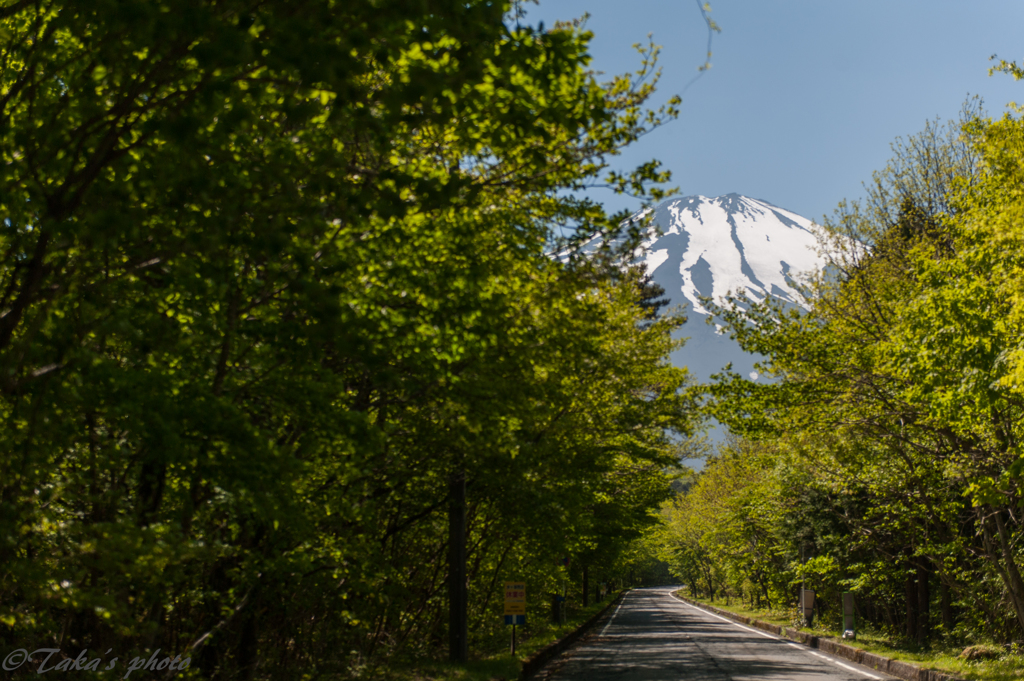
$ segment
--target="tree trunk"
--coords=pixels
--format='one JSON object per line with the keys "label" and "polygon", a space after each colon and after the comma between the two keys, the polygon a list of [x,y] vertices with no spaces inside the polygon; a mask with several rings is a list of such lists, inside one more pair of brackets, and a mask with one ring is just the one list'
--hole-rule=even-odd
{"label": "tree trunk", "polygon": [[583,596],[582,601],[582,605],[585,609],[589,604],[589,575],[588,566],[583,566],[582,585],[582,592]]}
{"label": "tree trunk", "polygon": [[[1020,628],[1024,632],[1024,583],[1017,567],[1007,531],[1001,517],[1002,511],[988,508],[978,510],[981,520],[982,532],[986,553],[1002,579],[1015,610]],[[996,526],[996,536],[999,547],[999,555],[997,555],[993,542],[986,511],[991,514]]]}
{"label": "tree trunk", "polygon": [[449,599],[449,660],[456,663],[465,663],[468,659],[468,597],[466,581],[466,500],[465,471],[460,471],[452,474],[449,480],[449,581],[448,585]]}
{"label": "tree trunk", "polygon": [[913,641],[917,640],[918,636],[918,594],[916,582],[915,571],[912,566],[908,564],[905,579],[906,626],[905,633],[908,640]]}
{"label": "tree trunk", "polygon": [[928,558],[921,558],[917,568],[917,601],[918,605],[917,614],[918,623],[917,630],[917,642],[922,649],[927,645],[930,634],[930,571],[927,566]]}
{"label": "tree trunk", "polygon": [[258,640],[256,618],[253,604],[250,604],[241,624],[241,630],[236,652],[238,660],[238,681],[249,681],[254,678],[258,660]]}
{"label": "tree trunk", "polygon": [[1024,631],[1024,581],[1016,564],[1016,560],[1007,529],[1004,523],[1001,510],[997,510],[993,515],[996,524],[999,543],[1005,565],[1005,570],[1008,580],[1008,588],[1022,631]]}
{"label": "tree trunk", "polygon": [[955,624],[951,599],[950,587],[944,582],[940,582],[940,604],[943,627],[946,633],[952,632]]}

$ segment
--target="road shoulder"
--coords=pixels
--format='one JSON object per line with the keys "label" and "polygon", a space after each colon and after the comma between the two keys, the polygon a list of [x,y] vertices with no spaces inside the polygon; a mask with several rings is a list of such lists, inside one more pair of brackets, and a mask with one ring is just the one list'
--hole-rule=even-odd
{"label": "road shoulder", "polygon": [[588,636],[607,620],[612,618],[624,599],[628,591],[623,591],[606,606],[570,633],[535,653],[523,661],[519,677],[520,681],[531,679],[539,680],[547,677],[551,672],[557,668],[557,659],[567,650],[581,639]]}
{"label": "road shoulder", "polygon": [[833,639],[815,636],[789,628],[738,615],[679,595],[671,591],[672,598],[710,614],[716,615],[761,631],[768,632],[779,637],[857,664],[865,668],[875,670],[906,681],[964,681],[961,677],[881,656],[841,643]]}

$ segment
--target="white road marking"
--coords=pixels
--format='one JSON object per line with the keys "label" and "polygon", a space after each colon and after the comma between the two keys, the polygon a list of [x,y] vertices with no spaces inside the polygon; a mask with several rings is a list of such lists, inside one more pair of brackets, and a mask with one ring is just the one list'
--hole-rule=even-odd
{"label": "white road marking", "polygon": [[609,619],[605,626],[602,628],[601,636],[604,636],[608,628],[614,619],[622,605],[626,601],[626,596],[623,596],[622,600],[620,601],[613,614]]}
{"label": "white road marking", "polygon": [[[680,604],[699,611],[705,614],[751,632],[756,633],[768,638],[775,640],[783,640],[778,637],[774,636],[753,628],[751,628],[729,619],[710,612],[676,598],[673,591],[669,590],[667,592],[672,597],[673,601]],[[876,676],[836,660],[831,657],[818,653],[803,645],[787,641],[785,643],[788,645],[842,667],[855,673],[860,674],[876,681],[882,681],[881,677]]]}
{"label": "white road marking", "polygon": [[775,636],[754,628],[751,628],[724,617],[720,616],[688,603],[683,602],[676,598],[669,592],[672,596],[674,601],[687,607],[695,609],[705,614],[751,632],[773,640],[781,640]]}
{"label": "white road marking", "polygon": [[851,671],[858,674],[861,674],[877,681],[881,681],[881,677],[876,676],[855,668],[851,666],[830,658],[826,658],[835,664]]}

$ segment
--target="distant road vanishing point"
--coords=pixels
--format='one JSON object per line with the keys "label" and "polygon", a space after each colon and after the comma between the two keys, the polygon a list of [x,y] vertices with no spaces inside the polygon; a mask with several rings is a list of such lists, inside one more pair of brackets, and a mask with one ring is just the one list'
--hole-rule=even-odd
{"label": "distant road vanishing point", "polygon": [[875,681],[892,677],[727,619],[682,602],[671,594],[676,588],[661,588],[631,590],[601,627],[542,670],[535,678],[546,681],[780,681]]}

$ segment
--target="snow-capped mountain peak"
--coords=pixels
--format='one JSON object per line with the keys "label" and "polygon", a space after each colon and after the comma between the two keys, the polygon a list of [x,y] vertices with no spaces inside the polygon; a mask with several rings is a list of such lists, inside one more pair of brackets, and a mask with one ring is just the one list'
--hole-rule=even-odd
{"label": "snow-capped mountain peak", "polygon": [[637,259],[645,261],[651,278],[664,288],[672,306],[685,305],[688,320],[679,333],[687,338],[685,346],[673,354],[672,361],[679,366],[686,366],[697,380],[705,381],[731,363],[734,370],[756,381],[762,378],[754,368],[754,363],[762,358],[746,353],[716,325],[707,324],[710,314],[700,299],[708,296],[721,305],[728,293],[744,294],[756,301],[772,296],[795,305],[807,307],[796,285],[803,274],[815,271],[824,266],[810,220],[764,201],[734,194],[715,197],[689,196],[668,200],[654,208],[652,225],[637,254]]}
{"label": "snow-capped mountain peak", "polygon": [[763,201],[734,194],[716,197],[691,196],[668,200],[655,209],[654,224],[643,244],[643,258],[652,277],[666,289],[674,304],[687,303],[690,311],[700,315],[710,314],[700,302],[700,296],[709,296],[721,303],[728,292],[744,293],[757,301],[771,295],[801,306],[804,302],[794,286],[794,278],[800,273],[812,271],[821,266],[821,259],[815,249],[817,243],[808,219]]}

